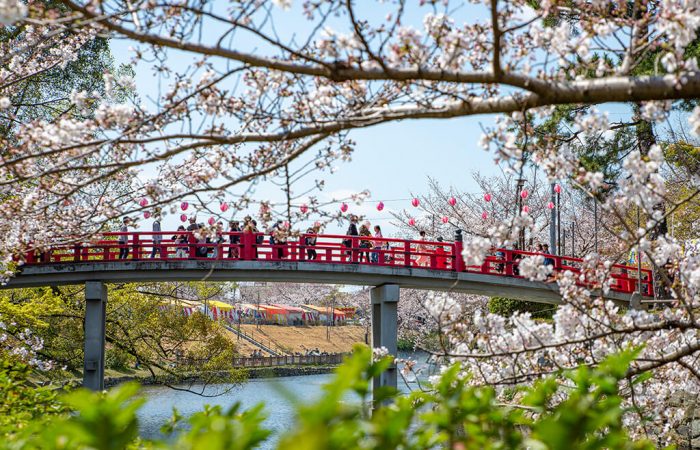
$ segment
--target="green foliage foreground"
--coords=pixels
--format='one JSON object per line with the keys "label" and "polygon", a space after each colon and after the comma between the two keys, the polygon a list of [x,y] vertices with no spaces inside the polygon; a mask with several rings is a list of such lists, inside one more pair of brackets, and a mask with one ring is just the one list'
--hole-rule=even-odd
{"label": "green foliage foreground", "polygon": [[[654,448],[650,443],[631,440],[622,426],[622,410],[618,386],[636,352],[628,351],[609,358],[597,368],[582,367],[557,379],[546,379],[515,393],[512,404],[500,403],[493,388],[471,386],[458,365],[452,366],[428,389],[401,396],[395,390],[386,388],[376,392],[379,402],[374,412],[370,413],[370,380],[390,366],[391,359],[373,361],[370,349],[358,347],[353,355],[338,369],[333,381],[324,387],[324,395],[314,404],[297,404],[297,420],[278,441],[278,449],[467,449],[500,448],[561,449],[639,449]],[[209,407],[185,420],[174,411],[173,420],[162,429],[168,435],[162,440],[145,441],[138,437],[137,411],[145,400],[138,397],[138,385],[128,384],[104,393],[77,390],[62,396],[56,414],[35,416],[25,426],[4,429],[5,438],[0,440],[0,449],[115,449],[138,448],[175,449],[253,449],[271,437],[271,433],[262,426],[265,418],[263,405],[243,412],[238,404],[225,411],[219,407]],[[28,395],[23,401],[14,403],[29,408],[33,402],[56,401],[54,397],[35,393],[30,396],[26,389],[14,388],[15,395]],[[23,412],[4,409],[5,413],[27,419]],[[72,412],[60,412],[64,407]]]}

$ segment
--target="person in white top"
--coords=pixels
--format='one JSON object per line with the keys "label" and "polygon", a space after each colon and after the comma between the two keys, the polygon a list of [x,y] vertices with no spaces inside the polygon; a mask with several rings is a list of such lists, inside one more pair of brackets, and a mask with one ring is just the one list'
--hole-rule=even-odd
{"label": "person in white top", "polygon": [[[416,250],[419,254],[416,260],[416,264],[421,267],[429,267],[430,257],[426,254],[429,250],[428,245],[421,243],[416,246]],[[420,231],[420,241],[426,241],[426,231]]]}
{"label": "person in white top", "polygon": [[379,263],[379,251],[384,243],[381,239],[383,237],[380,226],[376,225],[374,227],[374,238],[381,238],[378,240],[373,240],[373,246],[374,250],[371,255],[371,263]]}

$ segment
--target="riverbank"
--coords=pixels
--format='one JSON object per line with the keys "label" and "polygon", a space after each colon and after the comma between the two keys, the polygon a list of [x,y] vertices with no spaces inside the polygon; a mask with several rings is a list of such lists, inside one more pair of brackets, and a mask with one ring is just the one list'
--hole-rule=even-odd
{"label": "riverbank", "polygon": [[[291,354],[300,353],[305,355],[307,351],[317,349],[321,352],[334,353],[346,353],[351,352],[354,345],[358,343],[365,343],[369,339],[367,327],[356,325],[348,325],[331,327],[319,326],[290,326],[241,324],[241,331],[259,342],[283,354]],[[234,332],[229,332],[230,339],[236,343],[238,351],[241,356],[248,356],[255,350],[261,349],[243,339],[239,339]],[[237,328],[237,324],[232,324],[231,328]]]}
{"label": "riverbank", "polygon": [[105,388],[112,387],[123,383],[135,381],[142,385],[149,386],[200,383],[205,382],[212,378],[218,378],[222,379],[233,376],[232,382],[242,382],[252,379],[279,378],[300,376],[328,374],[333,372],[337,365],[326,365],[310,366],[286,366],[266,367],[244,368],[236,369],[230,372],[207,372],[196,374],[190,374],[178,377],[168,376],[161,376],[153,377],[149,375],[130,375],[105,377]]}

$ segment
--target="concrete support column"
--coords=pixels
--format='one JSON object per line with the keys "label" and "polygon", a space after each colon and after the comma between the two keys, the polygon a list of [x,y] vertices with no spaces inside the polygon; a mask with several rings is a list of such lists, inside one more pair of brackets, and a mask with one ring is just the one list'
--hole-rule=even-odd
{"label": "concrete support column", "polygon": [[92,390],[100,390],[104,389],[105,332],[105,322],[107,295],[107,289],[104,283],[96,281],[88,281],[85,285],[85,296],[86,302],[84,332],[84,363],[83,386]]}
{"label": "concrete support column", "polygon": [[[399,285],[388,284],[372,288],[370,292],[372,307],[372,348],[385,347],[391,355],[397,356],[397,309],[399,297]],[[373,386],[376,389],[382,386],[388,386],[397,387],[397,373],[396,366],[393,365],[379,377],[375,378]]]}

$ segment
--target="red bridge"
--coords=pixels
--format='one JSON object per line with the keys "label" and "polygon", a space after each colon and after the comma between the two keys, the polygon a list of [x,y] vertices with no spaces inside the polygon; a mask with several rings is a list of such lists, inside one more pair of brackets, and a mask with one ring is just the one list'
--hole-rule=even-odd
{"label": "red bridge", "polygon": [[[466,266],[461,256],[463,246],[459,235],[455,242],[445,242],[337,235],[312,235],[304,234],[283,243],[272,240],[262,233],[225,232],[217,235],[218,242],[199,237],[195,232],[163,232],[105,233],[100,239],[87,243],[53,247],[43,252],[35,252],[25,255],[26,266],[101,263],[125,264],[138,261],[163,262],[189,261],[224,262],[248,261],[369,266],[379,268],[399,268],[426,269],[433,271],[482,274],[501,278],[522,279],[519,273],[519,261],[536,253],[518,250],[494,249],[481,266]],[[609,269],[610,291],[628,295],[640,291],[643,296],[653,296],[652,272],[642,268],[639,274],[637,267],[615,264]],[[583,264],[580,258],[542,254],[547,264],[552,265],[554,274],[567,270],[579,275]],[[579,284],[585,286],[594,286],[583,279]],[[641,275],[641,290],[638,284],[638,275]]]}

